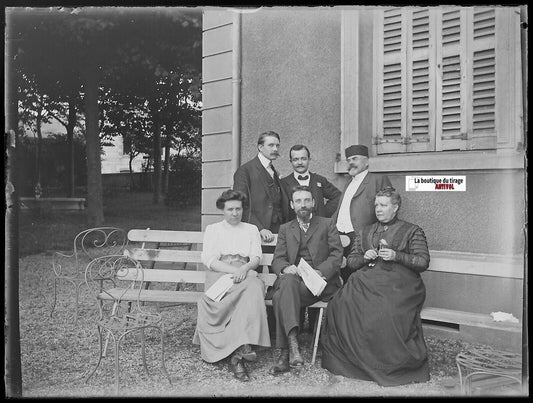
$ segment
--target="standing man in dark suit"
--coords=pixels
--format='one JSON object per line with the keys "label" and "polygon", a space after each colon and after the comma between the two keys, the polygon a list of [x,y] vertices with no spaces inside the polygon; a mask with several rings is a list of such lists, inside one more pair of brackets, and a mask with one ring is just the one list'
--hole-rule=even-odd
{"label": "standing man in dark suit", "polygon": [[[325,217],[331,217],[337,209],[341,194],[341,191],[331,183],[324,177],[309,171],[310,150],[304,145],[299,144],[291,147],[289,154],[289,159],[294,172],[280,180],[290,198],[292,188],[300,185],[309,187],[313,195],[315,206],[314,214]],[[290,209],[289,214],[290,221],[296,217],[294,211]]]}
{"label": "standing man in dark suit", "polygon": [[[349,166],[349,173],[351,180],[347,185],[342,194],[340,203],[335,213],[332,218],[335,222],[343,243],[344,249],[344,257],[348,256],[356,234],[365,226],[373,223],[377,221],[374,205],[375,197],[376,193],[383,188],[392,186],[389,178],[385,175],[371,173],[368,171],[369,165],[369,159],[368,148],[363,145],[352,145],[345,149],[346,160]],[[341,269],[341,275],[345,283],[352,271],[345,267]]]}
{"label": "standing man in dark suit", "polygon": [[281,224],[288,220],[289,201],[285,189],[281,185],[279,176],[272,163],[279,156],[280,138],[279,133],[268,131],[260,134],[258,141],[258,155],[238,168],[234,174],[234,180],[233,189],[243,192],[247,196],[248,200],[244,207],[242,221],[254,224],[259,230],[263,242],[271,242],[278,231]]}
{"label": "standing man in dark suit", "polygon": [[[280,227],[272,264],[272,268],[278,277],[273,286],[274,290],[272,298],[276,321],[276,347],[281,349],[280,355],[274,366],[270,369],[270,373],[275,375],[289,371],[291,367],[300,367],[304,364],[299,349],[298,341],[300,310],[320,300],[328,301],[341,286],[339,268],[342,261],[342,255],[343,251],[338,232],[333,221],[329,218],[321,217],[312,213],[314,206],[314,199],[308,186],[298,186],[293,191],[290,203],[296,214],[296,218]],[[318,297],[311,293],[298,273],[297,266],[302,258],[328,283]]]}

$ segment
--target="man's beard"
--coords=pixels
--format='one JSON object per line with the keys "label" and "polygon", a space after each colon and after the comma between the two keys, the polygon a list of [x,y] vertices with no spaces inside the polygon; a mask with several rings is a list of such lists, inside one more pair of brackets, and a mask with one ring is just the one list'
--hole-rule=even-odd
{"label": "man's beard", "polygon": [[311,213],[311,210],[309,209],[300,209],[297,213],[298,218],[299,218],[304,221],[308,221],[310,217]]}

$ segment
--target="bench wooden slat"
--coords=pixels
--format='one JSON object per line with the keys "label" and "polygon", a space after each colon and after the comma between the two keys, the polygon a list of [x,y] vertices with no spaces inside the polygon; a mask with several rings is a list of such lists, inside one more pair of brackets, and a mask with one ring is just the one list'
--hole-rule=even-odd
{"label": "bench wooden slat", "polygon": [[[148,290],[141,290],[141,294],[140,300],[146,302],[175,303],[196,303],[203,293],[200,291],[179,291],[179,292],[167,290],[154,290],[150,289]],[[113,288],[101,293],[98,299],[111,300],[114,298],[119,298],[123,301],[128,302],[137,300],[139,296],[139,290],[127,290],[125,293],[124,289],[118,288]]]}
{"label": "bench wooden slat", "polygon": [[186,263],[201,263],[201,251],[176,250],[160,249],[154,249],[134,248],[128,251],[128,255],[136,260],[143,261],[165,262]]}
{"label": "bench wooden slat", "polygon": [[[203,242],[204,232],[196,231],[183,231],[163,230],[141,229],[133,229],[128,232],[128,240],[132,242],[164,243],[181,243],[202,244]],[[262,245],[269,246],[275,246],[277,242],[277,234],[274,234],[274,239],[270,242],[262,242]]]}
{"label": "bench wooden slat", "polygon": [[[202,263],[201,258],[201,251],[176,250],[160,249],[154,249],[134,248],[125,253],[136,260],[145,261],[183,263]],[[269,266],[272,264],[273,254],[268,253],[262,255],[260,265]]]}
{"label": "bench wooden slat", "polygon": [[[180,270],[152,269],[143,270],[143,277],[145,282],[183,283],[197,283],[195,284],[205,283],[206,275],[206,271]],[[124,280],[134,280],[138,279],[137,270],[135,269],[122,269],[117,272],[117,278]]]}
{"label": "bench wooden slat", "polygon": [[153,242],[158,243],[162,242],[169,243],[203,243],[203,232],[193,231],[182,231],[160,230],[133,229],[128,232],[128,240],[134,242]]}

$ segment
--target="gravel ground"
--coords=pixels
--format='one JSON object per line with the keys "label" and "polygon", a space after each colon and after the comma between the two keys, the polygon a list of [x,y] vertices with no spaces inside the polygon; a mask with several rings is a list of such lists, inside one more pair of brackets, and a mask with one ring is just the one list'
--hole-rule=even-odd
{"label": "gravel ground", "polygon": [[[382,397],[431,396],[442,397],[459,395],[454,356],[468,344],[426,336],[430,357],[431,379],[428,383],[406,385],[397,387],[380,387],[377,383],[334,376],[320,366],[320,347],[316,365],[310,365],[312,334],[304,333],[301,337],[302,353],[307,365],[298,373],[288,373],[274,378],[267,371],[274,362],[274,355],[271,349],[258,350],[258,361],[249,365],[251,382],[242,383],[234,379],[225,363],[207,364],[200,359],[199,347],[191,343],[196,320],[196,305],[182,305],[161,309],[165,325],[165,360],[171,383],[163,375],[160,369],[159,340],[155,335],[148,334],[147,353],[151,378],[143,371],[139,343],[132,337],[127,339],[120,354],[120,396],[141,397],[302,397],[306,396],[339,397],[353,396]],[[82,286],[82,302],[80,318],[75,325],[72,320],[73,293],[63,284],[61,289],[65,292],[59,300],[53,319],[49,316],[53,280],[51,266],[51,255],[47,253],[20,258],[20,322],[23,386],[23,397],[106,397],[115,395],[113,354],[103,360],[94,376],[86,384],[83,379],[96,364],[98,345],[96,329],[93,323],[95,305],[89,302],[87,290]]]}

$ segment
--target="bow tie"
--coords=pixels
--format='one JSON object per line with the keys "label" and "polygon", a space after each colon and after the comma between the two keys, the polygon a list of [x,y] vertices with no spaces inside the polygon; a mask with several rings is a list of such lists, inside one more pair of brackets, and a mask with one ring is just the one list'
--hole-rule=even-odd
{"label": "bow tie", "polygon": [[298,180],[305,180],[309,179],[309,175],[302,176],[304,175],[299,175],[298,178]]}

